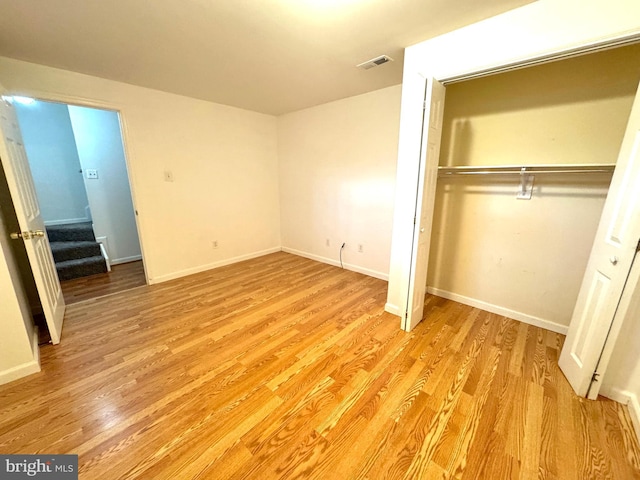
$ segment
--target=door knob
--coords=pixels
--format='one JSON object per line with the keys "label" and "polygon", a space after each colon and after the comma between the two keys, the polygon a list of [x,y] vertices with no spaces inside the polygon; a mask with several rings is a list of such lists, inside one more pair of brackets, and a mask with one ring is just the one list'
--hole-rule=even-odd
{"label": "door knob", "polygon": [[615,266],[618,262],[619,258],[615,256],[611,256],[609,260],[610,260],[611,264]]}
{"label": "door knob", "polygon": [[420,231],[422,233],[424,233],[425,229],[423,228],[421,228]]}
{"label": "door knob", "polygon": [[37,237],[44,237],[46,233],[42,230],[35,230],[37,231],[32,231],[16,232],[10,233],[10,238],[16,240],[21,238],[25,240],[26,240]]}

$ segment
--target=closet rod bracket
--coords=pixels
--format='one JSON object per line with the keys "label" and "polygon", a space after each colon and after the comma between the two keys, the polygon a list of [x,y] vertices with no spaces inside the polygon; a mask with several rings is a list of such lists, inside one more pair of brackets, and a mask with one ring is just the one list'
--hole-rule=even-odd
{"label": "closet rod bracket", "polygon": [[526,167],[523,166],[520,170],[520,183],[518,192],[517,199],[523,199],[530,200],[532,197],[533,188],[534,180],[534,175],[528,172]]}

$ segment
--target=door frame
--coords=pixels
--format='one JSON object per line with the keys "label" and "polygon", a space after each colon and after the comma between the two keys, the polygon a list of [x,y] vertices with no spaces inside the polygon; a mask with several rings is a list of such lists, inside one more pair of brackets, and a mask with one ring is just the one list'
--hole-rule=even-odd
{"label": "door frame", "polygon": [[69,95],[57,93],[45,92],[37,90],[14,91],[9,89],[4,94],[8,96],[14,95],[25,96],[40,101],[66,104],[67,105],[92,108],[117,112],[119,121],[121,138],[125,159],[125,164],[134,211],[135,224],[138,235],[145,278],[145,284],[149,286],[149,276],[145,259],[144,236],[139,219],[135,188],[135,175],[131,167],[131,161],[132,155],[129,147],[127,122],[121,106],[106,102]]}
{"label": "door frame", "polygon": [[[406,49],[402,91],[396,191],[388,293],[385,310],[402,318],[408,307],[407,303],[411,273],[412,225],[416,203],[421,202],[424,191],[412,192],[408,186],[419,183],[417,163],[422,129],[422,103],[420,98],[426,78],[432,77],[445,85],[473,78],[477,78],[630,44],[640,42],[640,26],[632,20],[640,14],[640,7],[620,0],[608,3],[596,1],[580,10],[569,2],[537,2],[441,36]],[[505,42],[505,34],[510,36]]]}

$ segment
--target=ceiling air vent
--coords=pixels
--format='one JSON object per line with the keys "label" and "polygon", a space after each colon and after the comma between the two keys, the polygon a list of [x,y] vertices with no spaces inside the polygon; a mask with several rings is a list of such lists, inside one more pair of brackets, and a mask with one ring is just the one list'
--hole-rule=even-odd
{"label": "ceiling air vent", "polygon": [[366,70],[373,68],[377,66],[382,65],[391,61],[393,61],[393,59],[386,55],[381,56],[377,57],[357,65],[357,67]]}

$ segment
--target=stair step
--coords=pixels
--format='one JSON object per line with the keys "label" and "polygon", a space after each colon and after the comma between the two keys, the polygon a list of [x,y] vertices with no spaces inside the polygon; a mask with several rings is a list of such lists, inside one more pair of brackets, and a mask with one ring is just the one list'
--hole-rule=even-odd
{"label": "stair step", "polygon": [[51,242],[74,241],[95,241],[95,236],[93,231],[92,222],[81,222],[83,223],[78,223],[63,225],[47,226],[46,228],[50,243]]}
{"label": "stair step", "polygon": [[56,262],[60,262],[89,257],[100,256],[101,252],[100,245],[94,241],[66,241],[64,242],[52,242],[50,243],[54,259]]}
{"label": "stair step", "polygon": [[107,272],[106,262],[102,256],[95,256],[86,258],[62,261],[56,264],[56,268],[60,280],[63,281],[86,276],[103,273]]}

